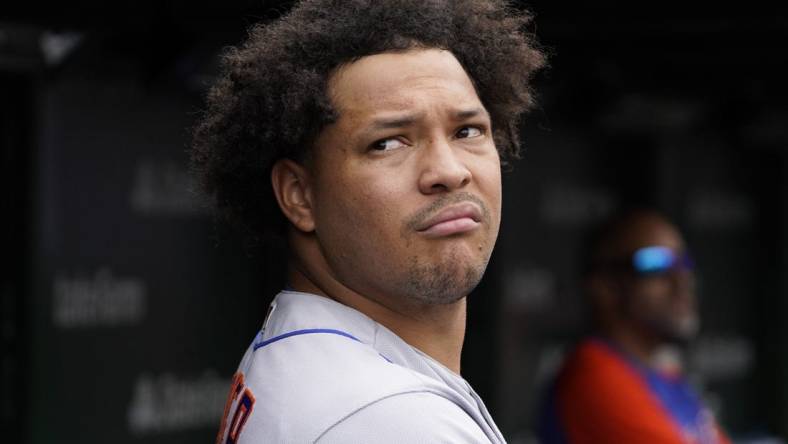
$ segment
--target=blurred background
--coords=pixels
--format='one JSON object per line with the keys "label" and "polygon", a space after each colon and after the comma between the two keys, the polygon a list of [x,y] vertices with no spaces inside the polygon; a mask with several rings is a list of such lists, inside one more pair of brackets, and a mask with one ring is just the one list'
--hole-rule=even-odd
{"label": "blurred background", "polygon": [[[1,298],[0,437],[15,443],[176,443],[212,442],[232,374],[263,319],[267,304],[282,284],[282,259],[273,252],[248,250],[238,235],[218,223],[195,190],[187,169],[188,136],[223,47],[240,42],[251,24],[279,16],[291,2],[231,0],[206,5],[178,0],[83,7],[66,1],[58,7],[0,7],[0,130],[3,263]],[[551,67],[535,79],[540,104],[524,125],[525,155],[505,177],[503,228],[487,274],[471,298],[462,373],[481,394],[505,435],[513,443],[531,443],[539,393],[555,372],[567,347],[586,329],[587,315],[578,279],[583,242],[589,228],[623,205],[642,204],[662,209],[682,228],[699,266],[702,332],[685,357],[691,379],[737,443],[788,441],[788,63],[788,13],[753,3],[701,9],[655,3],[626,4],[604,0],[585,6],[559,1],[528,1],[536,16],[533,28],[551,54]]]}

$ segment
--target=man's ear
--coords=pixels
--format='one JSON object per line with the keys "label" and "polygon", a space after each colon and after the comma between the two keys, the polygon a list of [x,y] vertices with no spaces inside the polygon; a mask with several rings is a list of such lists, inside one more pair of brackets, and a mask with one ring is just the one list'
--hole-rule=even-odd
{"label": "man's ear", "polygon": [[299,230],[303,232],[312,232],[315,228],[313,213],[311,179],[310,173],[305,167],[290,159],[280,159],[273,166],[271,174],[272,187],[280,208],[287,219]]}

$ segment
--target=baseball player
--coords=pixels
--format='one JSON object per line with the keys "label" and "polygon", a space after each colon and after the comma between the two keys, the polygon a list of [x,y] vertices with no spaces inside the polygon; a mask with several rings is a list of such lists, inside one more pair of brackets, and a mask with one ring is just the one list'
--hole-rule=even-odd
{"label": "baseball player", "polygon": [[664,345],[685,343],[693,338],[699,327],[693,283],[693,265],[680,232],[664,216],[652,210],[627,210],[615,217],[600,230],[589,255],[586,285],[596,321],[596,334],[580,342],[567,359],[546,398],[541,425],[541,441],[546,444],[617,443],[697,444],[726,444],[730,442],[709,411],[676,366],[664,366],[658,358]]}
{"label": "baseball player", "polygon": [[217,443],[405,443],[409,442],[500,443],[505,441],[480,398],[460,374],[460,357],[465,330],[466,297],[482,278],[498,233],[501,210],[501,161],[518,156],[518,119],[533,103],[528,80],[545,61],[530,35],[522,30],[530,17],[499,0],[305,0],[275,22],[254,27],[245,43],[224,53],[222,74],[208,95],[207,108],[195,130],[192,157],[195,170],[217,206],[258,240],[282,235],[288,245],[288,287],[275,297],[260,331],[245,353],[231,386]]}

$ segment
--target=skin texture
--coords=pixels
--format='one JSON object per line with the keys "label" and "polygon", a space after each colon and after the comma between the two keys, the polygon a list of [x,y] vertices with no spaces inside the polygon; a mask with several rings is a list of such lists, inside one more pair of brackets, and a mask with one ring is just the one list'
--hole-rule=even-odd
{"label": "skin texture", "polygon": [[[659,346],[674,342],[687,342],[695,336],[699,325],[696,309],[696,298],[693,272],[686,270],[675,270],[663,275],[641,277],[630,274],[598,272],[590,277],[591,292],[596,310],[599,327],[603,333],[630,353],[645,362],[650,362]],[[607,258],[627,258],[637,249],[648,246],[665,246],[680,255],[684,253],[686,248],[683,238],[675,226],[657,213],[644,211],[631,214],[604,248],[600,255]]]}
{"label": "skin texture", "polygon": [[[290,280],[295,289],[325,295],[362,312],[397,333],[401,337],[457,373],[465,326],[465,297],[477,285],[484,272],[498,234],[501,206],[500,160],[492,135],[490,119],[464,69],[449,51],[419,48],[401,52],[376,54],[339,67],[329,82],[330,98],[340,117],[319,133],[310,157],[304,166],[290,160],[281,160],[273,167],[272,182],[280,207],[292,225],[288,239],[293,252]],[[443,225],[434,223],[449,217]]]}

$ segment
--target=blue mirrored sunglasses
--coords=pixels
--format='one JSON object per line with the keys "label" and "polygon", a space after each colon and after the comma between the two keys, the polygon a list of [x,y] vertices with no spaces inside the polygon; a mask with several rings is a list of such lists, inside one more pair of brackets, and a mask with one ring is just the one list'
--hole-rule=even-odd
{"label": "blue mirrored sunglasses", "polygon": [[662,246],[649,246],[638,249],[633,253],[631,261],[632,268],[635,273],[642,275],[656,275],[665,273],[676,270],[685,270],[690,271],[694,269],[694,262],[688,253],[678,254],[669,248]]}

